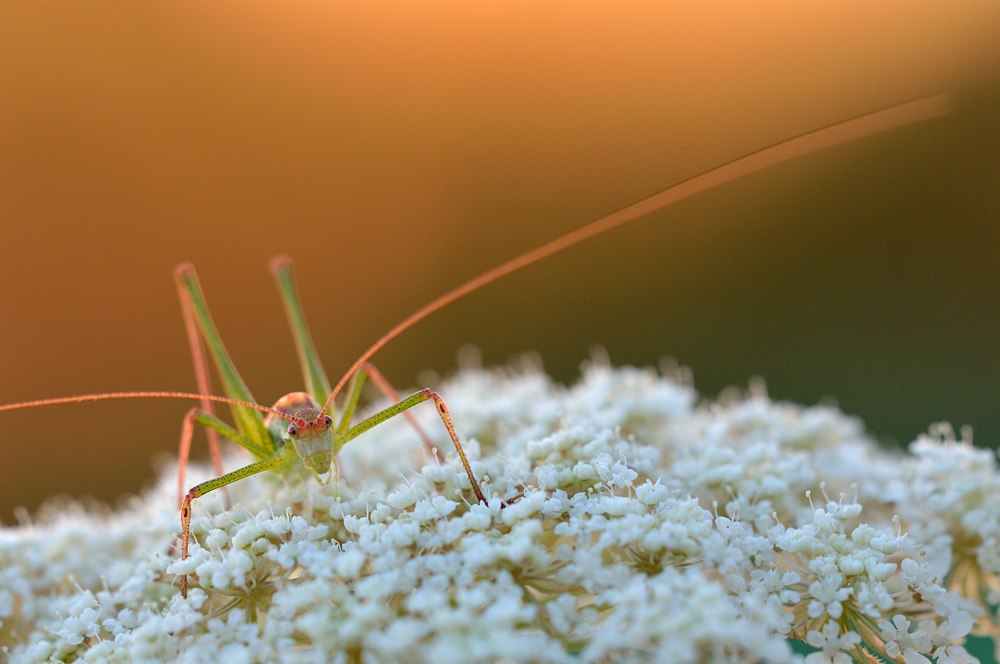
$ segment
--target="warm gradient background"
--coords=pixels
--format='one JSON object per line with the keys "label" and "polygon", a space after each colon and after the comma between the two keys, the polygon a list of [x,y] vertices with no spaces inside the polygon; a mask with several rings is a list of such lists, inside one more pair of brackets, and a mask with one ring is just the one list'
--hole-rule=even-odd
{"label": "warm gradient background", "polygon": [[[614,362],[651,365],[668,355],[693,368],[696,384],[707,395],[760,374],[775,397],[811,403],[831,395],[882,439],[905,443],[937,419],[973,424],[980,444],[1000,443],[1000,40],[1000,5],[993,0],[797,2],[505,2],[81,3],[2,1],[0,16],[0,402],[106,390],[194,388],[170,272],[183,259],[196,263],[222,333],[257,398],[267,403],[300,385],[294,352],[266,263],[278,251],[293,255],[316,339],[333,377],[386,328],[437,294],[492,265],[694,173],[790,135],[926,94],[951,91],[957,104],[953,116],[819,154],[703,195],[511,276],[420,324],[376,357],[379,365],[400,386],[415,386],[421,371],[450,372],[461,344],[476,343],[490,365],[533,350],[560,380],[571,381],[593,343],[604,344]],[[113,500],[150,482],[157,456],[172,453],[186,402],[126,402],[0,414],[0,520],[10,523],[14,504],[36,509],[45,496],[65,494]]]}

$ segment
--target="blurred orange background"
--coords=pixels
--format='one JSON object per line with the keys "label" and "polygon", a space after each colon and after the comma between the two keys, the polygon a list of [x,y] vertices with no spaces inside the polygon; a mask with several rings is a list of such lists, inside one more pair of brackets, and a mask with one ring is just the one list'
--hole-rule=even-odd
{"label": "blurred orange background", "polygon": [[[377,365],[400,387],[417,385],[421,371],[451,372],[459,346],[475,343],[489,365],[534,350],[557,379],[570,382],[594,343],[605,345],[613,362],[652,365],[667,355],[692,368],[697,386],[706,395],[763,375],[773,396],[811,404],[830,395],[881,438],[905,444],[936,419],[974,425],[980,445],[1000,442],[998,269],[1000,262],[1000,5],[991,0],[726,3],[598,2],[1,3],[0,8],[0,313],[0,402],[110,390],[195,388],[170,270],[181,260],[194,261],[223,335],[254,395],[265,404],[301,386],[294,350],[266,261],[277,252],[292,255],[317,344],[334,378],[378,335],[432,297],[493,265],[668,185],[759,147],[817,127],[928,94],[953,93],[953,115],[816,154],[713,191],[580,246],[484,289],[418,325],[376,356]],[[151,482],[157,457],[173,454],[185,403],[156,401],[81,405],[1,414],[0,520],[10,524],[15,504],[35,510],[45,497],[61,494],[112,501]]]}

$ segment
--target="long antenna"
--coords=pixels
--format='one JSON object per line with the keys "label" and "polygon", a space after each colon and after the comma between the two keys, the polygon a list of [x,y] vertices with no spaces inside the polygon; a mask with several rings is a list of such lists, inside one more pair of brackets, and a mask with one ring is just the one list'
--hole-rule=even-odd
{"label": "long antenna", "polygon": [[51,398],[0,405],[0,412],[25,408],[116,399],[165,398],[204,400],[252,408],[302,425],[302,420],[282,411],[251,402],[219,396],[193,393],[168,391],[133,391],[125,392],[99,393],[65,397]]}
{"label": "long antenna", "polygon": [[780,163],[834,146],[892,129],[944,116],[951,111],[951,99],[946,95],[938,95],[904,103],[821,128],[758,150],[688,179],[594,221],[508,261],[471,279],[424,305],[376,340],[350,367],[337,383],[322,409],[324,415],[352,375],[379,350],[404,331],[444,306],[500,278],[562,250],[684,199]]}

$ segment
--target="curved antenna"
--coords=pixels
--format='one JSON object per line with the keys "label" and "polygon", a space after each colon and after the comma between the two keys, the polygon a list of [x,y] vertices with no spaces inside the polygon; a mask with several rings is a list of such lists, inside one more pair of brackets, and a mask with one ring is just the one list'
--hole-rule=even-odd
{"label": "curved antenna", "polygon": [[502,277],[574,245],[687,198],[764,169],[817,151],[892,129],[946,115],[951,109],[951,99],[946,95],[937,95],[897,105],[814,130],[755,151],[692,177],[587,224],[487,271],[450,290],[417,310],[376,340],[351,366],[337,383],[322,409],[324,415],[343,386],[375,353],[400,334],[432,313],[458,299]]}
{"label": "curved antenna", "polygon": [[0,405],[0,412],[25,408],[116,399],[161,398],[168,398],[202,400],[241,406],[251,408],[300,424],[305,424],[302,420],[282,411],[251,402],[219,396],[184,392],[162,391],[133,391],[129,392],[121,392],[99,393],[65,397],[43,399]]}

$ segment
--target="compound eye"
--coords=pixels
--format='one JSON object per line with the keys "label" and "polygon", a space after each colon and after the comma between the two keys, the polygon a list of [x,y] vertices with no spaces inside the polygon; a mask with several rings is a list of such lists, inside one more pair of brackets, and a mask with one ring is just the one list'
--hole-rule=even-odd
{"label": "compound eye", "polygon": [[328,427],[332,426],[333,422],[333,418],[327,415],[323,417],[323,423],[324,423],[326,427]]}
{"label": "compound eye", "polygon": [[291,437],[297,436],[298,430],[298,429],[297,425],[293,423],[294,424],[290,424],[287,431],[289,436],[293,436]]}

